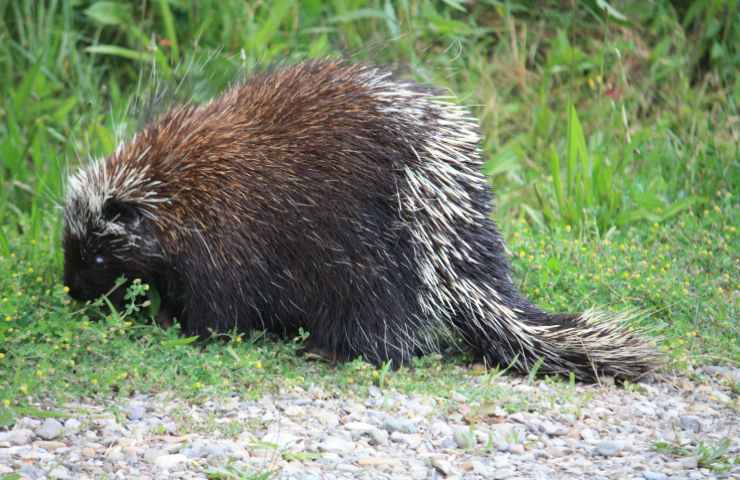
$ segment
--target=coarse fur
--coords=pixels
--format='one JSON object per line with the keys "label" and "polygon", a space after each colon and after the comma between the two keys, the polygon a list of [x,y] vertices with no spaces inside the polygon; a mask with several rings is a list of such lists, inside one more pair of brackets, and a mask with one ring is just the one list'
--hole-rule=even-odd
{"label": "coarse fur", "polygon": [[65,283],[75,299],[92,299],[108,291],[120,274],[156,285],[164,308],[177,317],[185,333],[206,336],[212,331],[263,329],[280,333],[307,329],[311,346],[346,360],[359,356],[375,364],[391,360],[396,367],[421,354],[438,351],[441,342],[455,339],[485,363],[509,365],[528,373],[541,358],[540,373],[574,373],[580,380],[596,380],[601,374],[633,379],[650,370],[656,357],[653,349],[619,317],[591,311],[577,315],[548,315],[524,298],[513,285],[503,242],[489,214],[493,203],[490,188],[481,171],[478,124],[468,111],[433,89],[396,78],[378,67],[325,60],[308,62],[259,73],[204,105],[180,105],[161,115],[108,157],[90,164],[70,178],[64,212]]}

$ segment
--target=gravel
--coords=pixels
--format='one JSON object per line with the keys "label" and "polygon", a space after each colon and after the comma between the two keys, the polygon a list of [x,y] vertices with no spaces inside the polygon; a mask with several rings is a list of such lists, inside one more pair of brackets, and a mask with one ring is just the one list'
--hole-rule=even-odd
{"label": "gravel", "polygon": [[63,405],[41,404],[34,407],[65,413],[65,419],[23,417],[8,431],[0,432],[0,476],[16,473],[23,479],[168,479],[244,478],[262,472],[274,472],[274,478],[289,480],[408,479],[568,479],[693,480],[740,477],[739,465],[726,465],[723,470],[707,468],[706,449],[730,443],[723,456],[725,462],[740,456],[738,395],[727,387],[727,379],[737,378],[737,372],[729,367],[706,368],[701,384],[674,377],[624,388],[547,382],[531,383],[521,377],[500,377],[492,382],[471,376],[469,388],[441,397],[370,388],[366,396],[342,395],[313,386],[307,389],[293,388],[254,400],[232,395],[191,404],[171,393],[140,395],[118,401],[89,399]]}

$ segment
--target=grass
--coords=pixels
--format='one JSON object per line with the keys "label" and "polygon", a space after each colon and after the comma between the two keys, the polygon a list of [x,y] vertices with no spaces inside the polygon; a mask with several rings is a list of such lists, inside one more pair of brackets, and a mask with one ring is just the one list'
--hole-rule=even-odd
{"label": "grass", "polygon": [[727,473],[736,465],[740,465],[740,456],[733,456],[728,454],[732,445],[731,439],[726,437],[712,443],[707,443],[700,441],[693,445],[687,447],[663,441],[656,442],[653,446],[656,452],[667,454],[677,457],[696,457],[697,461],[698,467],[708,469],[715,473]]}
{"label": "grass", "polygon": [[61,283],[60,202],[66,173],[87,158],[108,154],[137,124],[130,114],[133,97],[149,88],[152,70],[164,84],[180,83],[179,96],[204,101],[241,74],[264,63],[333,55],[393,65],[406,76],[447,88],[472,107],[484,130],[485,171],[498,195],[496,217],[507,239],[519,285],[534,301],[552,310],[577,311],[595,305],[648,311],[637,323],[660,336],[671,367],[689,372],[699,364],[740,364],[738,220],[738,125],[737,38],[740,22],[737,2],[657,2],[649,13],[636,1],[610,2],[610,10],[599,10],[599,2],[536,2],[491,1],[463,2],[333,0],[329,2],[156,1],[134,6],[125,2],[0,1],[0,348],[0,423],[8,424],[40,400],[172,390],[195,401],[233,391],[249,396],[318,384],[348,392],[364,390],[371,385],[447,396],[453,390],[472,395],[469,379],[486,376],[485,395],[514,411],[528,400],[508,397],[494,387],[498,372],[466,367],[465,359],[422,358],[397,373],[356,361],[334,367],[295,355],[303,340],[276,341],[258,335],[233,334],[203,345],[146,322],[146,308],[112,312],[105,307],[71,304]]}

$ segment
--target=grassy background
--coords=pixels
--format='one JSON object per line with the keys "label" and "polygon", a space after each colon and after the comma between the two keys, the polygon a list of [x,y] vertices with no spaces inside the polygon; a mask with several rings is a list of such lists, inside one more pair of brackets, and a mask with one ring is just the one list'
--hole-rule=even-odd
{"label": "grassy background", "polygon": [[654,1],[648,10],[641,1],[360,1],[354,0],[245,2],[241,0],[73,1],[0,1],[0,346],[0,422],[9,422],[38,398],[175,389],[196,398],[232,390],[250,393],[318,382],[352,388],[375,384],[445,393],[461,378],[482,373],[432,357],[419,360],[415,368],[392,373],[356,362],[332,368],[293,355],[300,342],[276,342],[234,335],[199,348],[177,335],[141,321],[135,308],[119,312],[70,304],[61,286],[60,201],[67,171],[89,158],[107,154],[137,124],[130,114],[131,99],[148,88],[153,71],[163,83],[181,84],[180,94],[200,101],[209,98],[242,73],[262,64],[331,55],[391,65],[411,78],[447,88],[473,109],[484,129],[485,171],[498,195],[495,216],[506,236],[521,288],[538,303],[550,309],[574,311],[595,305],[649,310],[640,322],[660,335],[673,367],[691,370],[699,363],[740,363],[740,332],[737,321],[740,261],[737,241],[739,172],[738,131],[740,7],[736,1]]}

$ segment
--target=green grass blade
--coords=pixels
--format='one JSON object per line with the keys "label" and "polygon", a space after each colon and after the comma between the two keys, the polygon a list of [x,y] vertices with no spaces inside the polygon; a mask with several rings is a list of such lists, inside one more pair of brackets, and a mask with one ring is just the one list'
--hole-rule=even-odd
{"label": "green grass blade", "polygon": [[99,55],[106,55],[124,58],[141,62],[153,62],[154,57],[151,53],[143,52],[123,47],[112,45],[95,45],[84,48],[86,52]]}
{"label": "green grass blade", "polygon": [[159,0],[160,13],[161,13],[165,29],[165,35],[170,43],[171,58],[174,64],[178,63],[180,59],[178,41],[174,18],[169,4],[169,0]]}

